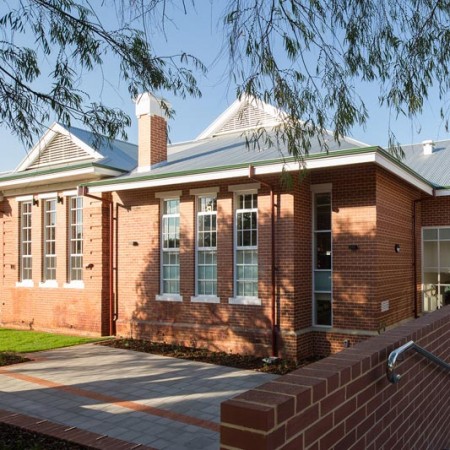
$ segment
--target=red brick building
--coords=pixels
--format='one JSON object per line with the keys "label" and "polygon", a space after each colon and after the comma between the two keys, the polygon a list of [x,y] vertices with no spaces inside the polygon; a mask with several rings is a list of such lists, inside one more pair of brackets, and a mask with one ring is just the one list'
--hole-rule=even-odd
{"label": "red brick building", "polygon": [[[238,100],[194,141],[168,146],[164,111],[154,97],[146,93],[137,100],[136,111],[139,118],[139,146],[117,141],[95,143],[87,132],[54,124],[14,172],[0,175],[1,279],[0,325],[95,335],[118,335],[199,346],[222,350],[299,358],[313,354],[328,354],[441,306],[450,290],[450,199],[445,177],[450,145],[425,143],[405,149],[405,159],[400,162],[380,147],[371,147],[345,137],[339,145],[330,138],[328,154],[315,141],[305,161],[306,173],[282,146],[247,145],[245,136],[259,126],[270,130],[280,119],[276,109],[249,99]],[[293,187],[283,188],[281,172],[292,173]]]}

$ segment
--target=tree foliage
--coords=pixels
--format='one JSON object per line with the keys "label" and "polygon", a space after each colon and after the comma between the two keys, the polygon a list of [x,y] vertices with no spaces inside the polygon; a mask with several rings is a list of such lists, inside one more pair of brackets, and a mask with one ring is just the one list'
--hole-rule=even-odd
{"label": "tree foliage", "polygon": [[[287,141],[291,153],[302,157],[301,149],[308,149],[311,136],[322,136],[325,128],[333,129],[335,140],[347,134],[355,124],[364,125],[369,117],[364,99],[354,86],[362,82],[372,83],[367,87],[379,90],[379,100],[395,114],[403,114],[410,117],[420,113],[433,85],[437,85],[443,105],[449,90],[450,46],[450,1],[439,0],[231,0],[225,19],[231,61],[238,92],[250,94],[287,112],[286,125],[281,137]],[[397,150],[395,137],[391,132],[390,141],[393,151]],[[441,116],[447,121],[448,111],[441,108]]]}
{"label": "tree foliage", "polygon": [[[449,90],[450,44],[450,0],[228,0],[224,18],[225,51],[229,52],[231,74],[238,95],[246,93],[275,106],[286,113],[276,138],[287,142],[289,151],[300,159],[307,153],[312,137],[319,138],[325,149],[328,136],[324,130],[332,129],[336,140],[349,133],[354,125],[364,125],[369,117],[363,96],[355,87],[363,83],[379,92],[380,103],[390,108],[393,113],[412,117],[421,112],[433,86],[437,86],[443,105]],[[107,53],[112,53],[120,61],[120,77],[126,81],[131,96],[143,91],[162,90],[183,96],[200,94],[195,75],[206,70],[197,57],[186,54],[163,57],[156,55],[144,27],[159,25],[164,33],[164,21],[170,20],[165,6],[174,5],[189,13],[184,0],[109,0],[144,19],[142,28],[136,29],[126,23],[117,30],[106,30],[89,0],[17,0],[9,10],[0,17],[0,117],[2,122],[28,143],[52,115],[68,125],[73,118],[79,119],[93,131],[112,137],[125,131],[131,120],[121,111],[89,100],[89,96],[78,87],[80,70],[89,71],[102,64]],[[50,91],[39,90],[36,83],[42,71],[43,56],[52,63]],[[34,48],[24,47],[16,37],[29,32],[35,35]],[[188,5],[200,8],[205,7],[200,1],[188,0]],[[442,108],[441,115],[447,121],[448,111]],[[216,7],[223,7],[222,3],[210,3]]]}
{"label": "tree foliage", "polygon": [[[182,96],[191,95],[199,97],[200,93],[192,69],[198,69],[201,73],[205,69],[198,58],[185,53],[163,57],[155,54],[143,31],[124,24],[119,29],[111,30],[105,28],[89,0],[16,0],[0,18],[0,121],[27,144],[31,144],[34,137],[42,132],[42,128],[50,120],[57,120],[68,125],[76,118],[93,132],[97,139],[101,134],[111,138],[118,136],[126,137],[126,127],[130,125],[130,118],[122,111],[104,104],[91,101],[90,96],[81,89],[80,72],[92,71],[103,64],[106,54],[112,54],[119,62],[120,77],[127,83],[129,94],[134,97],[141,92],[161,89]],[[49,76],[50,83],[41,88],[40,77]]]}

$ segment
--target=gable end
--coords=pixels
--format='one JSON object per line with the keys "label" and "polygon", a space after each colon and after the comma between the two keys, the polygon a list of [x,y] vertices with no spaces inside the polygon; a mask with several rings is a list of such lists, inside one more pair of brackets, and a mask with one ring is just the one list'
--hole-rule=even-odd
{"label": "gable end", "polygon": [[261,108],[256,107],[250,103],[246,103],[227,121],[217,133],[217,134],[241,130],[243,129],[260,127],[269,124],[273,124],[275,118],[273,115],[269,114]]}
{"label": "gable end", "polygon": [[87,160],[93,160],[95,159],[84,150],[78,146],[68,137],[58,133],[55,137],[44,149],[32,164],[26,168],[27,170],[39,168],[45,166],[70,163],[74,161]]}

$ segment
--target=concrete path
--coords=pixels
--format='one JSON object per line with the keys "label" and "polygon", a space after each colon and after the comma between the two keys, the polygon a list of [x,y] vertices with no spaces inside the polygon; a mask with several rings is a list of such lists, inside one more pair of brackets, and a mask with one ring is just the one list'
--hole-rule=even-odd
{"label": "concrete path", "polygon": [[34,361],[27,363],[0,368],[0,409],[14,412],[110,437],[156,449],[219,449],[220,403],[238,394],[275,378],[276,376],[171,358],[91,344],[79,346],[33,354]]}

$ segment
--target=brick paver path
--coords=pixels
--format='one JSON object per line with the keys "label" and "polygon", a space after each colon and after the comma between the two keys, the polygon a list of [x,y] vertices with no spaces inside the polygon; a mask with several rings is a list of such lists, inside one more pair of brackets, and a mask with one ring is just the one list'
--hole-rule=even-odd
{"label": "brick paver path", "polygon": [[[75,433],[84,430],[96,435],[90,435],[90,441],[97,440],[100,445],[105,438],[115,439],[156,449],[218,449],[219,442],[220,403],[242,392],[275,378],[275,376],[213,365],[118,349],[92,344],[78,346],[31,355],[33,362],[4,367],[0,369],[0,410],[0,422],[4,416],[18,422],[36,423],[36,419],[47,427],[52,424],[60,424],[59,432]],[[27,416],[12,417],[8,412],[19,413]],[[108,448],[105,443],[98,448]]]}

